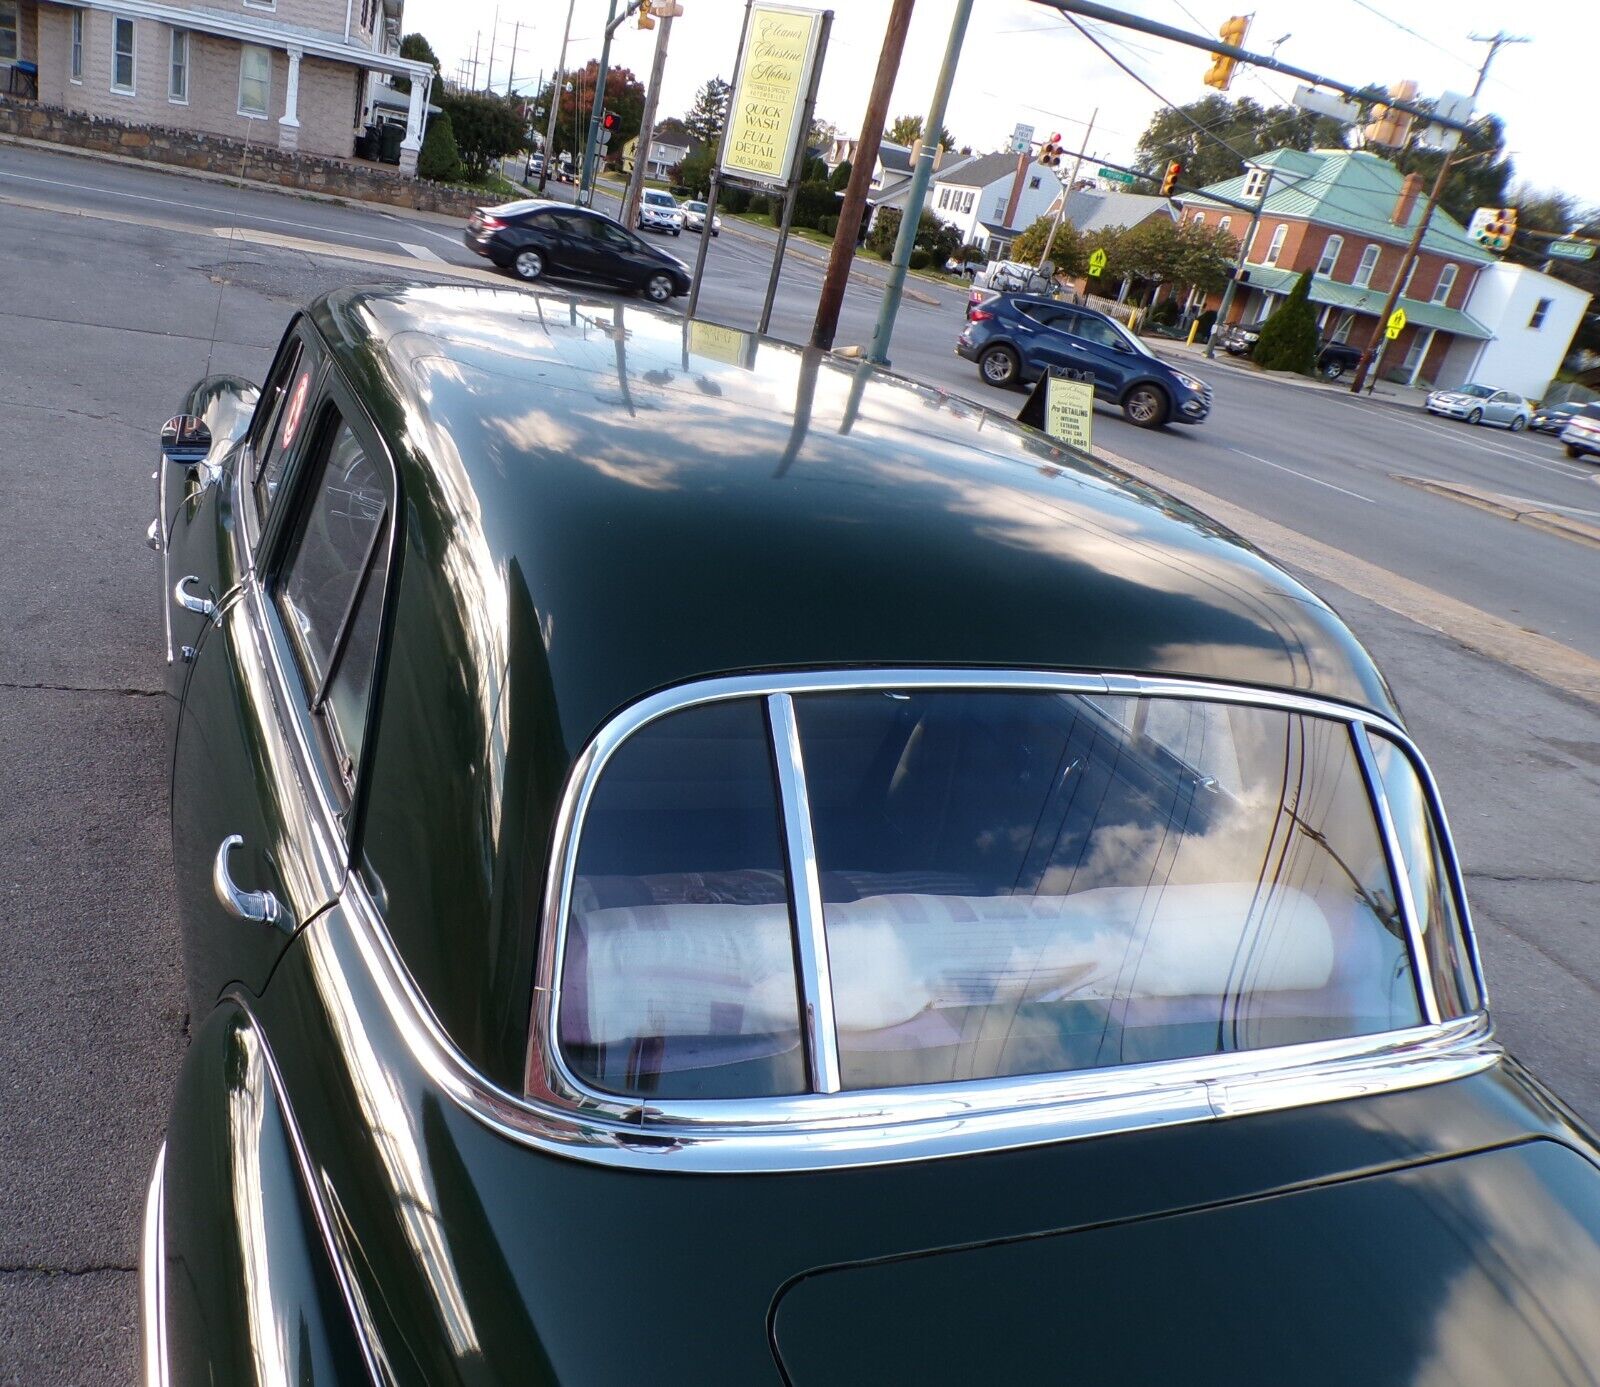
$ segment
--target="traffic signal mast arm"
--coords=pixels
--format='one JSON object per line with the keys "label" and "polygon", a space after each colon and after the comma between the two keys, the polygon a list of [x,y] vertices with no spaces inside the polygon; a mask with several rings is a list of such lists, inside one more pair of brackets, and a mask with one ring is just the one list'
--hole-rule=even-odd
{"label": "traffic signal mast arm", "polygon": [[[1204,191],[1198,187],[1181,183],[1175,175],[1169,189],[1175,193],[1200,193],[1208,202],[1247,212],[1256,210],[1257,203],[1241,201],[1227,196]],[[1163,170],[1151,171],[1118,164],[1106,159],[1093,156],[1099,166],[1129,175],[1167,189],[1167,176],[1171,171],[1171,163]],[[1054,167],[1069,160],[1080,160],[1091,157],[1086,150],[1071,152],[1061,151],[1059,144],[1054,144],[1056,164],[1051,164],[1047,158],[1040,160]],[[1051,141],[1041,145],[1041,152],[1052,147]],[[1177,164],[1181,173],[1182,161],[1171,161]]]}
{"label": "traffic signal mast arm", "polygon": [[[1255,53],[1211,35],[1199,35],[1087,0],[1033,0],[1037,4],[1065,13],[1133,30],[1205,51],[1215,57],[1223,57],[1297,78],[1314,86],[1327,87],[1359,101],[1371,101],[1374,95],[1372,86],[1355,87],[1281,61],[1271,56]],[[1466,134],[1475,130],[1473,124],[1438,115],[1416,102],[1397,99],[1391,96],[1383,100],[1390,109],[1405,111],[1430,125]]]}

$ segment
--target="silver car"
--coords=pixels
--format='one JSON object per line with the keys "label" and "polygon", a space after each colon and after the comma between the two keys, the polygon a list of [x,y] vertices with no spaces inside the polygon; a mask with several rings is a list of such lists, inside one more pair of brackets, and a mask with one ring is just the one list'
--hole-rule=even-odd
{"label": "silver car", "polygon": [[1472,424],[1487,423],[1502,425],[1513,431],[1520,431],[1528,426],[1532,415],[1532,408],[1528,401],[1516,393],[1479,384],[1467,384],[1453,390],[1435,390],[1426,397],[1426,409],[1433,414],[1462,419]]}
{"label": "silver car", "polygon": [[674,236],[680,235],[684,224],[684,214],[676,200],[667,191],[648,189],[643,192],[636,224],[638,229],[656,229],[668,232]]}
{"label": "silver car", "polygon": [[[685,229],[701,233],[705,229],[708,207],[704,201],[693,200],[683,204],[683,222]],[[713,215],[711,219],[711,233],[713,237],[720,235],[721,217]]]}

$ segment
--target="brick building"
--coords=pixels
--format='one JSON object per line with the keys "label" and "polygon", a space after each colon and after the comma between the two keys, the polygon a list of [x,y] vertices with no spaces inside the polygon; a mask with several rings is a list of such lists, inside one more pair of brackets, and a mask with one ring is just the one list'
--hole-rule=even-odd
{"label": "brick building", "polygon": [[[1247,323],[1263,320],[1290,291],[1298,274],[1311,274],[1309,293],[1323,334],[1361,348],[1382,337],[1380,314],[1426,202],[1426,190],[1416,176],[1402,176],[1395,166],[1367,151],[1278,149],[1258,158],[1243,175],[1176,198],[1181,219],[1226,229],[1242,239],[1251,214],[1211,199],[1208,193],[1252,204],[1266,192],[1261,217],[1244,259],[1248,280],[1236,295],[1228,320]],[[1494,258],[1468,238],[1463,227],[1441,210],[1435,211],[1399,302],[1408,323],[1387,354],[1385,370],[1412,383],[1437,382],[1456,344],[1479,344],[1494,333],[1465,310],[1480,272]],[[1212,293],[1204,306],[1218,307],[1221,295]]]}
{"label": "brick building", "polygon": [[[219,0],[215,6],[153,0],[85,0],[71,4],[45,0],[0,0],[0,88],[66,111],[136,125],[197,132],[337,158],[351,158],[357,136],[387,108],[403,105],[407,120],[400,153],[402,170],[414,172],[432,73],[430,65],[398,57],[402,0]],[[394,93],[388,82],[396,75],[412,79],[409,97]]]}

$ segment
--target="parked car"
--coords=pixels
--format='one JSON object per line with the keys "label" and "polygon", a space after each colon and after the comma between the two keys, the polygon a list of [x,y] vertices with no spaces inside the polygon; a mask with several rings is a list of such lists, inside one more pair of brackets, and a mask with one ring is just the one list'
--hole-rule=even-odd
{"label": "parked car", "polygon": [[1558,402],[1542,404],[1535,409],[1528,426],[1535,431],[1560,434],[1574,415],[1582,411],[1585,402],[1574,400],[1565,400]]}
{"label": "parked car", "polygon": [[1588,1130],[1494,1040],[1457,859],[1433,782],[1377,668],[1333,611],[1253,548],[1179,503],[1000,417],[875,370],[754,338],[734,361],[661,313],[490,288],[338,289],[293,320],[262,387],[229,375],[196,384],[163,434],[155,524],[173,735],[167,766],[191,1034],[146,1202],[141,1275],[147,1380],[177,1387],[341,1381],[847,1384],[1028,1382],[1069,1343],[1077,1375],[1094,1382],[1570,1384],[1600,1358],[1600,1152]]}
{"label": "parked car", "polygon": [[1559,436],[1569,458],[1576,458],[1600,455],[1600,403],[1591,402],[1585,404],[1569,419]]}
{"label": "parked car", "polygon": [[[709,206],[704,201],[692,200],[683,204],[683,224],[685,229],[699,233],[704,231]],[[720,216],[712,215],[711,222],[711,230],[713,238],[720,235],[721,222]]]}
{"label": "parked car", "polygon": [[686,263],[648,244],[605,214],[555,201],[534,199],[474,210],[463,236],[466,247],[528,283],[551,277],[596,282],[641,293],[658,304],[689,291],[692,278]]}
{"label": "parked car", "polygon": [[[1353,370],[1360,362],[1361,350],[1330,338],[1321,338],[1318,343],[1315,361],[1316,373],[1331,382],[1340,379],[1347,370]],[[1215,334],[1215,344],[1234,356],[1247,356],[1252,354],[1260,335],[1260,325],[1229,324],[1218,327]]]}
{"label": "parked car", "polygon": [[1094,310],[1034,296],[1004,294],[988,298],[968,310],[968,322],[955,343],[957,354],[976,363],[982,378],[991,385],[1007,387],[1038,379],[1052,366],[1083,373],[1092,382],[1098,399],[1120,406],[1128,420],[1143,427],[1158,427],[1168,422],[1199,423],[1211,412],[1212,390],[1205,382],[1158,359],[1140,339],[1110,317]]}
{"label": "parked car", "polygon": [[1471,424],[1490,423],[1504,426],[1513,431],[1520,431],[1528,425],[1532,415],[1532,409],[1526,400],[1513,392],[1473,383],[1453,389],[1434,390],[1427,395],[1425,403],[1428,413],[1464,420]]}
{"label": "parked car", "polygon": [[645,189],[642,193],[636,227],[641,230],[652,229],[666,231],[675,236],[680,235],[684,227],[685,217],[675,198],[667,191],[656,189]]}

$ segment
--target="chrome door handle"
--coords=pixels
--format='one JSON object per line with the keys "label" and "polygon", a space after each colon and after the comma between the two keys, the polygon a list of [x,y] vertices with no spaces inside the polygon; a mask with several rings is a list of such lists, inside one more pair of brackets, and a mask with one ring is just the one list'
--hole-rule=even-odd
{"label": "chrome door handle", "polygon": [[241,891],[234,884],[228,871],[228,859],[232,850],[243,843],[242,835],[232,833],[224,839],[219,848],[214,863],[212,883],[215,895],[221,904],[229,913],[242,920],[276,925],[285,917],[277,897],[270,891]]}
{"label": "chrome door handle", "polygon": [[189,585],[200,581],[199,575],[188,575],[179,579],[173,589],[174,601],[183,608],[207,617],[216,611],[215,603],[209,599],[192,594],[187,591]]}

